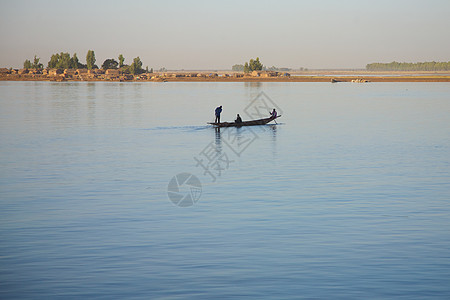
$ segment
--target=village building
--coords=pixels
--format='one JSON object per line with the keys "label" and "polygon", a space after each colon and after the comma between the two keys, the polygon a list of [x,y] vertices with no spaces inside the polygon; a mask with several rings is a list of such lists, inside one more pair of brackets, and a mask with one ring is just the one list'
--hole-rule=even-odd
{"label": "village building", "polygon": [[119,77],[120,73],[118,69],[107,69],[105,72],[105,77],[110,80],[119,79]]}
{"label": "village building", "polygon": [[34,69],[29,69],[28,71],[28,75],[29,74],[33,75],[42,74],[42,70],[40,69],[36,69],[32,68]]}
{"label": "village building", "polygon": [[252,71],[250,75],[253,77],[260,77],[261,73],[261,71],[255,71],[257,70],[253,71]]}
{"label": "village building", "polygon": [[76,69],[75,74],[73,75],[78,76],[78,79],[83,80],[88,80],[89,78],[87,73],[87,69]]}
{"label": "village building", "polygon": [[278,76],[278,72],[272,71],[256,71],[256,70],[251,73],[252,78],[253,77],[276,77]]}
{"label": "village building", "polygon": [[51,76],[56,76],[62,74],[63,74],[63,70],[61,69],[51,69],[48,71],[48,75]]}
{"label": "village building", "polygon": [[64,77],[67,78],[73,78],[75,75],[75,69],[65,69],[63,72]]}
{"label": "village building", "polygon": [[75,75],[80,75],[87,74],[87,71],[89,70],[85,69],[77,69],[75,73]]}
{"label": "village building", "polygon": [[355,79],[351,80],[351,82],[360,83],[366,83],[371,81],[361,78],[357,78],[359,79]]}
{"label": "village building", "polygon": [[105,75],[114,76],[119,76],[119,70],[117,69],[108,69],[105,71]]}
{"label": "village building", "polygon": [[65,75],[69,75],[71,76],[75,75],[76,70],[74,69],[65,69],[64,72]]}
{"label": "village building", "polygon": [[276,77],[278,76],[278,72],[274,71],[265,71],[261,74],[263,78],[264,77]]}
{"label": "village building", "polygon": [[133,75],[129,74],[125,74],[121,76],[120,75],[120,79],[119,77],[116,78],[119,78],[121,82],[122,81],[126,81],[133,80]]}

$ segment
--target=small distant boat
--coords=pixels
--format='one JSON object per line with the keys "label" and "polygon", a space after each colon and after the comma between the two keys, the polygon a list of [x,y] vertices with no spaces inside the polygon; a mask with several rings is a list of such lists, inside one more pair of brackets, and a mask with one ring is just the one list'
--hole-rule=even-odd
{"label": "small distant boat", "polygon": [[240,123],[231,122],[215,123],[207,123],[216,127],[238,127],[247,126],[264,125],[282,116],[280,115],[276,117],[272,117],[261,119],[248,121],[244,121]]}

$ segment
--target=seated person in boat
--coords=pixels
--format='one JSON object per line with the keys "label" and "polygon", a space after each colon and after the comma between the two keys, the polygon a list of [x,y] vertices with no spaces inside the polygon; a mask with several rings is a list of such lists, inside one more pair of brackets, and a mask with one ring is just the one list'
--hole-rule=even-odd
{"label": "seated person in boat", "polygon": [[275,109],[275,107],[272,112],[269,114],[271,114],[271,118],[276,118],[277,117],[277,113]]}
{"label": "seated person in boat", "polygon": [[237,114],[237,119],[236,117],[235,123],[242,123],[242,120],[239,114]]}

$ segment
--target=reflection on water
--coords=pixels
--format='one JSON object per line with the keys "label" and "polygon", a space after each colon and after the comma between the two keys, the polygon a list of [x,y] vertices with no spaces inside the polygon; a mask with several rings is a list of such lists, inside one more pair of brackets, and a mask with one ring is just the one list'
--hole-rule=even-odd
{"label": "reflection on water", "polygon": [[[204,160],[210,162],[206,167],[204,164],[204,171],[213,177],[213,182],[223,177],[223,174],[233,170],[236,161],[244,161],[243,155],[251,155],[251,153],[257,153],[260,151],[267,151],[264,149],[271,147],[274,149],[276,130],[269,126],[261,125],[263,126],[246,126],[238,127],[214,128],[215,136],[214,143],[212,142],[199,153]],[[263,140],[265,145],[261,147],[256,145],[259,139]],[[197,157],[196,162],[201,161]]]}
{"label": "reflection on water", "polygon": [[215,132],[215,136],[216,150],[219,155],[222,150],[221,135],[221,129],[220,127],[216,127],[214,128]]}
{"label": "reflection on water", "polygon": [[261,82],[244,82],[244,86],[246,91],[247,99],[249,101],[253,100],[261,91],[263,86],[263,83]]}
{"label": "reflection on water", "polygon": [[[276,149],[275,144],[276,144],[277,128],[278,125],[271,125],[249,126],[220,128],[218,127],[214,128],[215,134],[215,140],[217,152],[222,152],[222,142],[224,142],[227,150],[233,153],[239,157],[247,150],[252,150],[252,146],[254,146],[255,141],[261,138],[268,141],[270,140],[270,144],[272,145],[272,149]],[[271,139],[266,139],[269,135]],[[275,153],[274,151],[271,152]]]}
{"label": "reflection on water", "polygon": [[89,99],[86,101],[86,105],[87,115],[88,125],[92,127],[93,126],[95,125],[96,111],[96,103],[95,99]]}
{"label": "reflection on water", "polygon": [[247,88],[252,88],[261,89],[263,83],[261,82],[244,82],[244,86]]}
{"label": "reflection on water", "polygon": [[96,83],[92,82],[88,82],[86,83],[87,91],[87,99],[91,100],[95,100],[96,98]]}
{"label": "reflection on water", "polygon": [[276,158],[277,156],[277,144],[276,146],[277,140],[277,134],[278,126],[280,125],[268,125],[269,129],[270,127],[271,136],[272,146],[272,150],[273,158]]}
{"label": "reflection on water", "polygon": [[268,129],[269,127],[272,133],[272,137],[274,138],[275,141],[277,130],[277,128],[278,124],[271,124],[267,125]]}

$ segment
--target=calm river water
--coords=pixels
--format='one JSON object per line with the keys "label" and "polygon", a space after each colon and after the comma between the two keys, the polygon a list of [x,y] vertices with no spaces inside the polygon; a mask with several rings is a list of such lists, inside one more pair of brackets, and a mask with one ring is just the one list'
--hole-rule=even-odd
{"label": "calm river water", "polygon": [[[223,299],[227,298],[278,299],[450,299],[450,85],[446,83],[157,83],[104,83],[0,82],[0,299],[68,299],[72,298],[131,299]],[[238,112],[245,121],[276,106],[282,117],[273,125],[215,130],[205,124],[214,120],[214,108],[223,104],[222,121],[232,121]]]}

